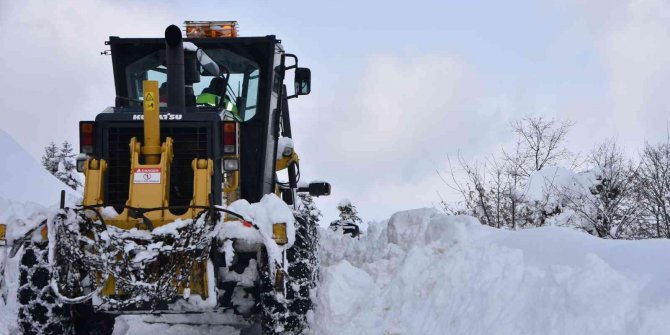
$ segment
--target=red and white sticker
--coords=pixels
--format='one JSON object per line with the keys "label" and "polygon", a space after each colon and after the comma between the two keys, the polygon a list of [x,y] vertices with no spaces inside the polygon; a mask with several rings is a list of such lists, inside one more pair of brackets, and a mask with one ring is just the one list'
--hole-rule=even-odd
{"label": "red and white sticker", "polygon": [[161,168],[135,168],[133,175],[133,182],[136,184],[159,184],[161,181]]}

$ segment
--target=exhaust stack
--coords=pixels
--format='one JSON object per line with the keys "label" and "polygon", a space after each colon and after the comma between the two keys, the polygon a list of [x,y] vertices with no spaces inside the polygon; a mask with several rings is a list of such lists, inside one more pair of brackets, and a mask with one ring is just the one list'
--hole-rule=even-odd
{"label": "exhaust stack", "polygon": [[181,29],[175,25],[170,25],[165,30],[167,74],[168,106],[168,112],[175,114],[183,114],[185,110],[185,84],[184,61],[184,53]]}

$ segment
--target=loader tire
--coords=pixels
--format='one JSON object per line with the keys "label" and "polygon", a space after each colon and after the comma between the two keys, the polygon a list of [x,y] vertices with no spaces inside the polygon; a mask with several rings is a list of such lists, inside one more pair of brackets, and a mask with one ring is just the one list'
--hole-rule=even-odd
{"label": "loader tire", "polygon": [[24,252],[21,258],[18,297],[19,310],[18,315],[19,327],[23,335],[43,334],[47,335],[76,334],[89,335],[111,335],[114,325],[114,316],[94,311],[90,303],[71,305],[64,304],[57,299],[50,287],[51,273],[48,263],[48,242],[27,242],[24,246]]}
{"label": "loader tire", "polygon": [[308,328],[307,314],[311,310],[313,306],[311,298],[313,290],[315,289],[318,278],[318,256],[317,251],[318,237],[317,224],[307,218],[300,216],[295,216],[296,222],[295,241],[292,247],[287,250],[287,254],[289,281],[287,288],[288,312],[286,324],[287,330],[297,335],[305,333]]}
{"label": "loader tire", "polygon": [[259,287],[260,295],[258,301],[259,312],[261,321],[262,334],[267,335],[272,335],[287,334],[286,323],[286,312],[287,308],[285,299],[282,292],[275,291],[275,274],[271,274],[268,262],[268,256],[265,247],[262,246],[258,261],[259,279]]}
{"label": "loader tire", "polygon": [[25,335],[32,335],[43,334],[48,335],[55,334],[73,334],[73,328],[69,306],[59,302],[50,287],[51,273],[48,263],[48,242],[38,242],[30,241],[25,243],[23,254],[20,261],[20,273],[18,293],[18,322],[20,331]]}

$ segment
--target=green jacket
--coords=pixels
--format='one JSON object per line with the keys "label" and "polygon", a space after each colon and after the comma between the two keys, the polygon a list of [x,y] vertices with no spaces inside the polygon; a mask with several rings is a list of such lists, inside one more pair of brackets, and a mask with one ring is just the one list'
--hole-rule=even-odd
{"label": "green jacket", "polygon": [[[201,93],[196,99],[196,104],[202,104],[212,106],[217,106],[220,100],[220,96],[212,93]],[[225,96],[224,101],[224,107],[227,111],[231,112],[236,119],[240,120],[240,115],[239,117],[237,106],[230,100],[228,96]]]}
{"label": "green jacket", "polygon": [[217,106],[220,100],[220,96],[216,95],[212,93],[201,93],[196,99],[196,103],[199,104],[204,104],[212,106]]}

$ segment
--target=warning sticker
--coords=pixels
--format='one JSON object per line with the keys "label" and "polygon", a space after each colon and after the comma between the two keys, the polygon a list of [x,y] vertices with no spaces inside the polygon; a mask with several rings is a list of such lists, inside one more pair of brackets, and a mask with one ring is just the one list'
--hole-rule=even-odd
{"label": "warning sticker", "polygon": [[145,93],[145,98],[144,96],[145,104],[145,109],[153,111],[155,110],[155,105],[154,96],[150,91]]}
{"label": "warning sticker", "polygon": [[135,168],[133,175],[133,182],[136,184],[159,184],[161,181],[161,168]]}

